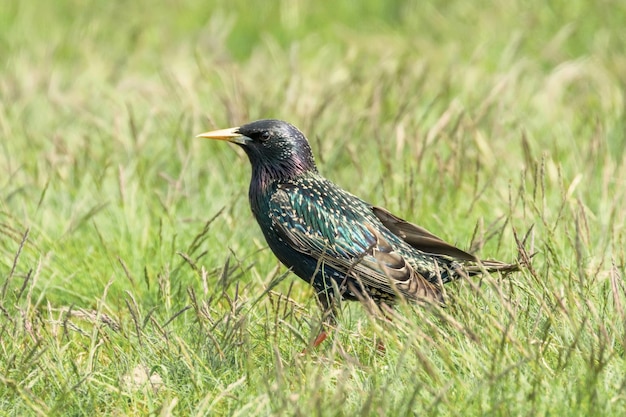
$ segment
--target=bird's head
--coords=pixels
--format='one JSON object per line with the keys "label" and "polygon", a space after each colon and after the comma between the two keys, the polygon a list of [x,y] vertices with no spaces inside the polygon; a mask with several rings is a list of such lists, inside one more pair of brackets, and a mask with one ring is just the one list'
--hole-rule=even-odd
{"label": "bird's head", "polygon": [[307,139],[296,127],[284,121],[268,119],[253,122],[237,127],[202,133],[198,137],[210,139],[227,141],[241,146],[247,155],[253,168],[253,180],[256,178],[262,181],[292,178],[308,171],[317,171],[312,152]]}

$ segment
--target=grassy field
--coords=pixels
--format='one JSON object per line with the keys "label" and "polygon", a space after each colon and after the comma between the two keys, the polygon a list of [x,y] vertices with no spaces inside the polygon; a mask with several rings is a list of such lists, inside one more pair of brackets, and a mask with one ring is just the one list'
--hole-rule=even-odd
{"label": "grassy field", "polygon": [[[624,415],[626,408],[626,284],[626,113],[626,7],[623,1],[376,2],[234,1],[7,1],[0,12],[0,416],[81,415],[502,416]],[[309,136],[322,173],[346,189],[486,258],[513,261],[522,249],[536,254],[530,267],[506,277],[489,276],[447,285],[447,309],[399,305],[393,324],[371,319],[359,304],[346,304],[335,335],[318,349],[301,355],[321,321],[311,288],[280,266],[268,249],[248,207],[249,161],[230,145],[194,139],[196,133],[268,117],[289,120]],[[386,354],[376,352],[379,338],[385,341]]]}

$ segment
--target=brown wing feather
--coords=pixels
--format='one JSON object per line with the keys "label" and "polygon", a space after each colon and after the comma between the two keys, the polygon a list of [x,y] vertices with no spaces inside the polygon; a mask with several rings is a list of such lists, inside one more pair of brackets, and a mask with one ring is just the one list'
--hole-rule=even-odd
{"label": "brown wing feather", "polygon": [[388,281],[389,293],[399,293],[408,298],[414,300],[430,300],[443,302],[442,292],[440,288],[427,280],[420,274],[411,267],[399,253],[395,252],[390,243],[374,228],[368,224],[365,224],[369,231],[376,237],[377,241],[368,252],[373,258],[365,258],[355,265],[354,269],[357,273],[362,268],[367,271],[383,269],[382,270]]}
{"label": "brown wing feather", "polygon": [[413,247],[425,253],[448,256],[463,261],[478,261],[475,256],[460,249],[448,243],[419,226],[406,221],[394,215],[384,208],[373,206],[372,211],[385,227],[398,236]]}

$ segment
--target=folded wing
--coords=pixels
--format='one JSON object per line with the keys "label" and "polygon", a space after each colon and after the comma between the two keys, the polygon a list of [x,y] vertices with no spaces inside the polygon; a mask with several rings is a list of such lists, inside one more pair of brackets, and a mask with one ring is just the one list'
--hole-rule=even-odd
{"label": "folded wing", "polygon": [[270,199],[270,214],[275,231],[297,251],[308,255],[350,279],[372,292],[383,293],[392,298],[399,294],[413,300],[420,299],[441,300],[441,290],[418,273],[394,248],[377,229],[380,225],[371,223],[363,216],[347,207],[328,207],[318,204],[314,198],[309,198],[303,193],[292,193],[279,189]]}
{"label": "folded wing", "polygon": [[434,255],[447,256],[462,261],[478,261],[475,256],[460,249],[448,243],[419,226],[406,221],[394,215],[384,208],[373,206],[372,211],[385,227],[416,249],[422,252]]}

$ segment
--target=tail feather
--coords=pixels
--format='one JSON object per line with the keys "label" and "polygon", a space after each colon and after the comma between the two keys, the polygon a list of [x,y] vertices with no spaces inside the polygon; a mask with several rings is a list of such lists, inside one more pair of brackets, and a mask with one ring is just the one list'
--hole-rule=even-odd
{"label": "tail feather", "polygon": [[460,267],[461,272],[466,274],[472,276],[484,273],[491,273],[498,272],[505,275],[514,272],[519,271],[524,268],[530,267],[532,258],[538,253],[529,254],[523,251],[520,255],[515,263],[507,263],[495,260],[479,260],[475,263],[467,264],[467,263]]}
{"label": "tail feather", "polygon": [[507,263],[499,261],[493,260],[481,260],[474,264],[468,265],[464,265],[463,269],[467,274],[471,276],[480,274],[485,273],[491,273],[498,272],[506,275],[507,274],[520,270],[520,263]]}

